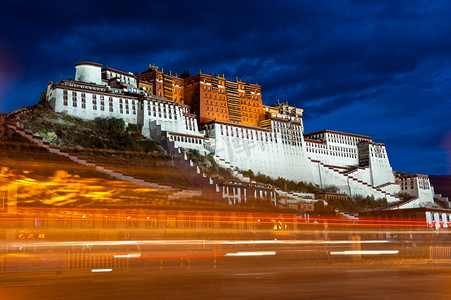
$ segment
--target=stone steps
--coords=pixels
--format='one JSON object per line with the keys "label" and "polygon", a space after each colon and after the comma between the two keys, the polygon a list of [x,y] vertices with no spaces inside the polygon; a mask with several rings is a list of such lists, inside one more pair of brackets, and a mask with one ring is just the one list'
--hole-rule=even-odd
{"label": "stone steps", "polygon": [[199,167],[196,166],[192,160],[188,159],[186,153],[182,153],[179,148],[176,147],[174,142],[169,139],[168,132],[162,130],[161,125],[154,121],[152,121],[150,125],[150,135],[154,141],[156,141],[167,152],[172,156],[176,168],[185,176],[192,186],[198,186],[203,190],[203,194],[214,201],[225,202],[219,189],[218,183],[215,179],[208,176],[200,171]]}
{"label": "stone steps", "polygon": [[313,162],[317,163],[323,167],[324,168],[333,171],[338,176],[343,176],[347,178],[348,179],[352,180],[357,183],[368,188],[369,188],[372,193],[376,192],[386,197],[388,202],[390,197],[392,201],[393,202],[402,200],[400,198],[396,196],[382,190],[379,190],[376,188],[367,183],[348,175],[349,174],[344,174],[336,171],[332,168],[326,166],[322,163],[320,161],[316,161],[310,160]]}
{"label": "stone steps", "polygon": [[72,154],[65,150],[57,146],[51,145],[43,141],[42,137],[35,136],[30,132],[13,124],[6,125],[11,129],[16,131],[19,134],[26,138],[31,142],[38,145],[52,153],[66,157],[75,162],[88,167],[94,167],[98,171],[102,173],[106,174],[113,178],[137,184],[145,188],[150,188],[157,189],[161,191],[172,191],[179,190],[170,186],[162,185],[136,178],[132,176],[128,176],[121,173],[115,171],[110,168],[107,168],[102,165],[99,166],[91,160],[81,158],[74,154]]}

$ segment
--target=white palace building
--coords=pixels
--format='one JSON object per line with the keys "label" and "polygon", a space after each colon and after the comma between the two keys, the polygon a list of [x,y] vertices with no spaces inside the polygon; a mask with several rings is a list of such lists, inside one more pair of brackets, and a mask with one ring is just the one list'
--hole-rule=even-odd
{"label": "white palace building", "polygon": [[[393,209],[420,207],[432,203],[434,192],[427,175],[413,175],[392,171],[384,144],[373,142],[372,137],[327,130],[305,133],[302,118],[303,110],[282,103],[266,106],[262,103],[260,86],[239,80],[226,80],[223,75],[199,74],[192,76],[187,75],[178,77],[152,66],[146,71],[137,75],[108,68],[96,63],[81,62],[76,64],[75,80],[65,80],[48,84],[46,99],[55,112],[67,114],[88,120],[96,118],[121,118],[128,124],[137,124],[143,134],[159,143],[171,140],[176,147],[199,150],[203,154],[212,153],[219,164],[238,170],[251,170],[255,173],[259,172],[274,178],[282,177],[289,180],[311,182],[322,188],[335,185],[341,192],[351,195],[372,195],[376,198],[386,198]],[[412,200],[402,202],[396,195],[401,192],[415,196]]]}

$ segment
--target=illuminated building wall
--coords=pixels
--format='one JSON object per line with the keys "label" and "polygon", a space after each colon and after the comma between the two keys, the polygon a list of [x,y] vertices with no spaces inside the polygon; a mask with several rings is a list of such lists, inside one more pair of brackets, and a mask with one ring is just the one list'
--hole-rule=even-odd
{"label": "illuminated building wall", "polygon": [[[55,112],[63,112],[87,120],[92,120],[98,117],[103,118],[115,117],[123,119],[127,124],[137,124],[146,137],[150,137],[151,123],[158,125],[164,130],[178,134],[182,147],[196,149],[204,153],[202,134],[198,130],[196,115],[190,113],[190,107],[182,103],[183,99],[179,98],[179,94],[182,94],[181,87],[176,87],[174,92],[169,96],[182,102],[170,100],[165,97],[153,95],[152,91],[158,91],[163,89],[163,84],[158,79],[158,72],[155,80],[140,86],[134,75],[108,68],[101,68],[103,65],[88,63],[77,63],[77,74],[76,79],[85,79],[90,82],[63,80],[57,83],[49,82],[46,98],[49,104]],[[177,84],[181,84],[181,80],[173,80]],[[102,82],[92,83],[100,78]]]}
{"label": "illuminated building wall", "polygon": [[[129,124],[137,124],[145,136],[158,136],[160,140],[170,139],[178,147],[199,150],[202,154],[213,153],[218,163],[227,162],[227,166],[243,170],[250,169],[275,178],[282,177],[289,180],[311,182],[323,188],[333,185],[348,195],[372,195],[376,198],[386,198],[390,203],[401,200],[395,196],[400,190],[399,182],[395,181],[384,144],[374,143],[371,137],[327,130],[304,134],[303,110],[280,102],[268,107],[262,104],[261,87],[240,80],[230,81],[223,76],[202,74],[181,78],[152,66],[144,73],[137,75],[106,68],[94,63],[85,62],[76,64],[76,80],[49,84],[47,91],[47,101],[56,112],[63,112],[85,119],[93,119],[97,117],[112,117],[121,118]],[[420,191],[417,184],[418,203],[432,201],[433,195],[431,190]]]}
{"label": "illuminated building wall", "polygon": [[173,101],[181,102],[190,105],[192,112],[197,115],[200,124],[213,120],[221,121],[252,126],[258,126],[265,118],[261,95],[261,87],[258,85],[246,83],[237,79],[234,81],[226,80],[224,76],[216,75],[215,76],[200,73],[184,79],[162,72],[156,67],[150,66],[149,70],[136,76],[141,83],[137,86],[151,86],[148,90],[154,95]]}
{"label": "illuminated building wall", "polygon": [[192,106],[199,119],[200,124],[213,120],[222,121],[251,126],[258,126],[260,122],[265,119],[261,95],[261,87],[253,84],[247,84],[241,80],[230,81],[218,75],[198,74],[185,79],[185,85],[187,88],[186,103]]}
{"label": "illuminated building wall", "polygon": [[138,84],[139,87],[146,87],[147,91],[149,95],[153,95],[164,98],[168,100],[177,102],[184,103],[184,80],[176,76],[173,76],[172,73],[167,74],[162,71],[160,71],[158,67],[150,66],[148,70],[142,74],[136,75],[139,83]]}

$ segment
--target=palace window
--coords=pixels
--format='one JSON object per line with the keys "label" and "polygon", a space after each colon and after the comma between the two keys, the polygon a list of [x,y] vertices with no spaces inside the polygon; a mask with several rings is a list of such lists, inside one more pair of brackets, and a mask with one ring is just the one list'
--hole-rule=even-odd
{"label": "palace window", "polygon": [[110,97],[109,102],[109,111],[112,112],[113,112],[113,99],[114,98]]}
{"label": "palace window", "polygon": [[74,92],[72,93],[73,107],[77,107],[77,96],[76,92]]}
{"label": "palace window", "polygon": [[64,90],[63,97],[63,105],[66,106],[68,105],[68,94],[67,90]]}

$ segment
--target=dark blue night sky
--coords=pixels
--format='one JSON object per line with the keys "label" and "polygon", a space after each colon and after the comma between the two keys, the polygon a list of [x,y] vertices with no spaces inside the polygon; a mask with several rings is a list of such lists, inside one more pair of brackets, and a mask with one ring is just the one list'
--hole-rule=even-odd
{"label": "dark blue night sky", "polygon": [[227,74],[262,85],[263,102],[268,105],[280,99],[304,109],[304,125],[307,132],[328,129],[372,136],[374,141],[385,143],[394,170],[425,174],[451,174],[451,27],[451,1],[396,1],[392,0],[344,1],[183,1],[53,1],[7,1],[2,1],[0,13],[0,112],[5,113],[26,105],[34,105],[49,81],[56,81],[75,76],[74,63],[85,60],[101,63],[105,66],[125,71],[138,72],[145,71],[151,62],[175,74],[189,68],[191,75],[199,72]]}

